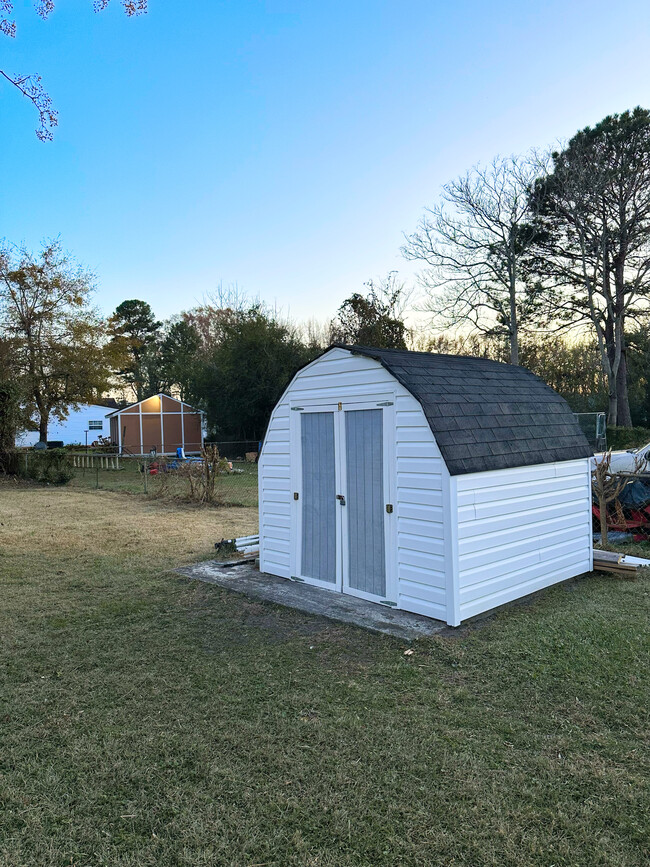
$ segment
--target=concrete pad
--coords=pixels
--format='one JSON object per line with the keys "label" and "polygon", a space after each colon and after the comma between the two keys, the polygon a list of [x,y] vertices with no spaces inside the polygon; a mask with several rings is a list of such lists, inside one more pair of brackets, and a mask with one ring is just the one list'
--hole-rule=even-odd
{"label": "concrete pad", "polygon": [[440,621],[370,602],[335,591],[324,589],[259,572],[252,562],[239,562],[235,565],[225,564],[221,561],[207,561],[195,565],[179,568],[176,572],[190,578],[213,584],[248,596],[353,625],[408,641],[432,636],[446,629],[446,624]]}

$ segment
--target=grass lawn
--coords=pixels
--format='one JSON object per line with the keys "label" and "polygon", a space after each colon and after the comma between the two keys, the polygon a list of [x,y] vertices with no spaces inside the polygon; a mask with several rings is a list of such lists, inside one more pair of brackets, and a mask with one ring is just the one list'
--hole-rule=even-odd
{"label": "grass lawn", "polygon": [[[185,496],[187,492],[186,482],[180,475],[170,472],[165,475],[144,475],[140,470],[143,461],[133,458],[120,458],[120,470],[76,467],[74,477],[71,482],[71,487],[86,490],[101,490],[144,495],[153,498],[159,497],[166,500]],[[236,472],[218,477],[216,481],[216,492],[220,502],[233,506],[258,507],[258,467],[256,463],[243,462],[232,462]]]}
{"label": "grass lawn", "polygon": [[544,865],[647,865],[649,857],[648,716],[648,583],[594,575],[553,589],[482,622],[415,645],[412,656],[395,640],[262,603],[171,574],[170,567],[211,555],[214,540],[256,530],[255,510],[177,508],[115,493],[2,484],[0,496],[0,864],[8,867],[260,865],[330,867],[353,865]]}

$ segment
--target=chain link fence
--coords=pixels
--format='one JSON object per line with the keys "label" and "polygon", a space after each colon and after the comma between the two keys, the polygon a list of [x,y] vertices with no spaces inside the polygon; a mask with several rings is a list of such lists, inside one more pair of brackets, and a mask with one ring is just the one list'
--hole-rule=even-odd
{"label": "chain link fence", "polygon": [[70,485],[75,488],[88,489],[97,489],[145,495],[170,501],[209,502],[219,505],[258,507],[258,476],[256,460],[251,457],[240,460],[230,460],[225,457],[214,462],[204,457],[189,457],[184,460],[169,456],[149,455],[145,457],[127,456],[97,452],[70,452],[66,458],[74,474]]}
{"label": "chain link fence", "polygon": [[574,413],[577,420],[591,447],[597,452],[606,451],[607,445],[606,414],[603,412],[591,412],[589,413]]}

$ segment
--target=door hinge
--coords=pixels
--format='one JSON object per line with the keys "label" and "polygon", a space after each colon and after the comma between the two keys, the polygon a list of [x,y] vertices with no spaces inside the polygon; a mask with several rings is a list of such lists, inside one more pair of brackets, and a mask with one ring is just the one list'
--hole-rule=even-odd
{"label": "door hinge", "polygon": [[380,604],[383,604],[390,607],[396,607],[397,603],[392,601],[386,600],[380,600]]}
{"label": "door hinge", "polygon": [[380,402],[375,405],[382,407],[385,406],[392,406],[394,402],[390,401],[383,401],[385,402]]}
{"label": "door hinge", "polygon": [[294,492],[293,495],[293,499],[297,501],[298,499],[299,501],[299,492]]}
{"label": "door hinge", "polygon": [[341,411],[343,407],[342,402],[338,402],[338,410]]}
{"label": "door hinge", "polygon": [[389,514],[393,513],[394,509],[393,510],[393,505],[389,503],[390,504],[386,504],[386,512]]}
{"label": "door hinge", "polygon": [[342,506],[346,506],[346,500],[344,495],[338,494],[340,495],[336,495],[336,499],[339,501]]}
{"label": "door hinge", "polygon": [[305,408],[303,407],[299,407],[295,406],[290,408],[293,411],[301,411]]}
{"label": "door hinge", "polygon": [[295,576],[291,576],[290,579],[291,580],[295,582],[301,583],[305,583],[303,579],[299,577]]}

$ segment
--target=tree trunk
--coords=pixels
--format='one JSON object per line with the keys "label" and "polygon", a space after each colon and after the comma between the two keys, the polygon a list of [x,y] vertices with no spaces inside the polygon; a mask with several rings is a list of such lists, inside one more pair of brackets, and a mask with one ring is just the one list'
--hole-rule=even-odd
{"label": "tree trunk", "polygon": [[615,369],[615,361],[616,351],[613,325],[609,319],[605,325],[605,337],[608,365],[609,369],[606,371],[608,387],[609,400],[607,424],[613,427],[618,426],[618,378]]}
{"label": "tree trunk", "polygon": [[617,373],[617,394],[618,398],[617,417],[617,423],[620,427],[631,428],[632,424],[628,390],[626,349],[623,344],[619,367]]}
{"label": "tree trunk", "polygon": [[605,498],[601,493],[598,496],[599,503],[600,521],[601,541],[601,545],[606,545],[608,541],[607,514],[607,503]]}
{"label": "tree trunk", "polygon": [[[618,401],[614,382],[610,382],[610,385],[608,401],[608,412],[607,425],[611,427],[617,427],[618,405]],[[612,388],[613,384],[615,388]]]}
{"label": "tree trunk", "polygon": [[510,325],[509,329],[510,339],[510,363],[514,365],[519,365],[518,327],[516,297],[516,276],[514,262],[510,269],[509,301],[510,303]]}
{"label": "tree trunk", "polygon": [[41,411],[39,419],[39,440],[43,442],[47,442],[48,429],[49,417],[49,413]]}

